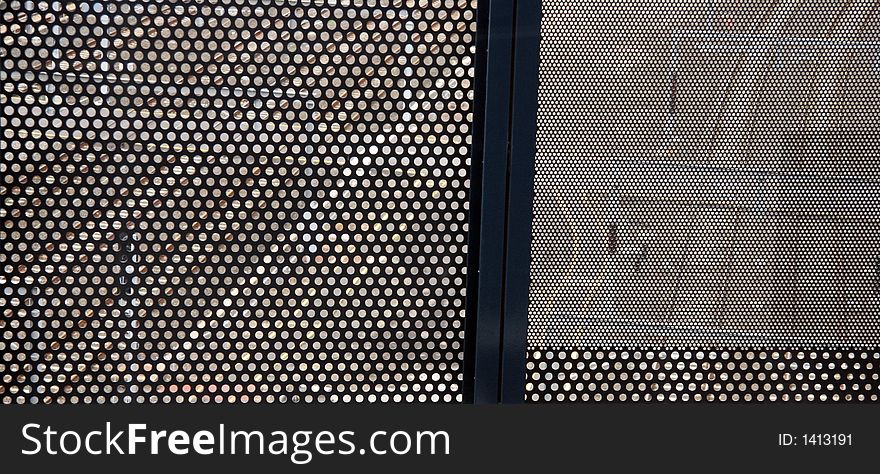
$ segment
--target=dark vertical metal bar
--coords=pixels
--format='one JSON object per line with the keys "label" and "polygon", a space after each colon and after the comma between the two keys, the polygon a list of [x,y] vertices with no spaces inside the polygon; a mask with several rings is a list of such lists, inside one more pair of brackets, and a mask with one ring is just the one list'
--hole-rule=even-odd
{"label": "dark vertical metal bar", "polygon": [[502,323],[503,343],[501,386],[501,403],[523,403],[525,394],[525,375],[530,269],[531,227],[532,222],[537,123],[539,50],[540,42],[540,0],[518,0],[517,5],[515,33],[509,176],[506,268],[504,314]]}
{"label": "dark vertical metal bar", "polygon": [[480,225],[481,221],[483,149],[485,111],[486,69],[489,2],[483,1],[477,5],[477,31],[475,45],[473,116],[473,129],[471,147],[470,186],[468,228],[468,238],[466,295],[467,294],[466,308],[462,391],[464,403],[474,403],[474,393],[475,351],[478,307],[477,303],[479,267]]}
{"label": "dark vertical metal bar", "polygon": [[514,2],[507,0],[485,0],[478,6],[478,29],[474,124],[475,128],[472,158],[468,282],[468,309],[465,345],[464,382],[464,401],[472,403],[497,403],[499,398],[501,339],[501,328],[503,307],[504,247],[506,220],[509,127],[514,15]]}

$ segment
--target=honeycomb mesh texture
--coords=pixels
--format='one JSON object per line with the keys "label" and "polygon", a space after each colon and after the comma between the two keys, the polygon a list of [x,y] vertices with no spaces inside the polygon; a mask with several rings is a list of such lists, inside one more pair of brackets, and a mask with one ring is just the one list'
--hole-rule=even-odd
{"label": "honeycomb mesh texture", "polygon": [[0,400],[6,403],[456,402],[461,398],[475,12],[476,0],[394,0],[24,1],[0,0],[0,107],[1,134],[0,293]]}
{"label": "honeycomb mesh texture", "polygon": [[876,156],[880,137],[880,7],[873,1],[801,0],[703,0],[610,2],[542,0],[538,125],[528,334],[527,401],[624,400],[876,400],[880,389],[877,379],[880,287],[880,169]]}

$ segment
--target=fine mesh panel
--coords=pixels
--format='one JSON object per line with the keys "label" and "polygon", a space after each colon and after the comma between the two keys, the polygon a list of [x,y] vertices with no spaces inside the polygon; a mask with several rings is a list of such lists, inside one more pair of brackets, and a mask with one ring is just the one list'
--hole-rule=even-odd
{"label": "fine mesh panel", "polygon": [[880,168],[876,156],[880,147],[880,14],[874,1],[702,0],[617,2],[542,0],[539,101],[528,340],[527,399],[531,401],[615,400],[876,400],[880,391],[877,344],[880,339]]}
{"label": "fine mesh panel", "polygon": [[0,397],[3,403],[459,401],[461,391],[475,14],[475,0],[390,0],[290,1],[272,0],[152,1],[0,1],[2,164],[0,318]]}

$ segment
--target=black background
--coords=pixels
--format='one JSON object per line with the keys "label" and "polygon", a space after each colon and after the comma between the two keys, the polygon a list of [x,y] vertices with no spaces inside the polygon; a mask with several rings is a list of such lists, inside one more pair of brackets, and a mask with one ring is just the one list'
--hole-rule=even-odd
{"label": "black background", "polygon": [[[850,469],[875,470],[878,448],[877,409],[866,405],[754,404],[699,405],[695,404],[600,404],[592,405],[432,406],[281,405],[69,406],[12,406],[0,408],[0,458],[6,471],[14,466],[38,473],[62,468],[65,472],[153,472],[158,468],[197,469],[201,472],[236,472],[259,469],[269,472],[460,472],[591,472],[598,468],[621,472],[845,472]],[[124,430],[127,423],[147,423],[149,429],[215,430],[223,422],[228,430],[252,429],[293,431],[302,430],[355,431],[358,447],[366,447],[372,431],[419,430],[447,430],[451,439],[451,456],[316,455],[310,464],[296,466],[285,455],[159,455],[111,456],[20,455],[21,450],[34,447],[20,433],[25,423],[51,424],[57,431],[102,429],[106,421],[112,422],[114,430]],[[778,433],[852,433],[852,447],[778,446]]]}

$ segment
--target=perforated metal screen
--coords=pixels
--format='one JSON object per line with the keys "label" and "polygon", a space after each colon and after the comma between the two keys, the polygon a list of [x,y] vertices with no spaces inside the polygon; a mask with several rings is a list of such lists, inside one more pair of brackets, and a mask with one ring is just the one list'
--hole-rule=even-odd
{"label": "perforated metal screen", "polygon": [[476,0],[418,0],[7,1],[0,1],[0,67],[2,240],[0,287],[0,399],[3,403],[457,401],[461,395],[475,14]]}
{"label": "perforated metal screen", "polygon": [[740,400],[877,400],[880,328],[880,180],[877,156],[880,143],[880,14],[874,1],[702,0],[610,2],[542,0],[539,102],[528,341],[527,401]]}

